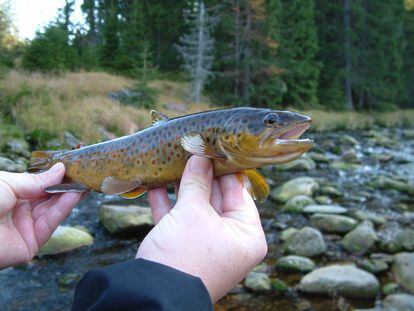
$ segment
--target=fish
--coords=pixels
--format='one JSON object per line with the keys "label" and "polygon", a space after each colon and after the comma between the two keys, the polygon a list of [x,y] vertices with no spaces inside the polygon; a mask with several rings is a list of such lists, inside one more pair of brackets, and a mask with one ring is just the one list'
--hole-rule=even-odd
{"label": "fish", "polygon": [[257,169],[265,166],[288,162],[298,158],[313,146],[313,140],[299,138],[311,125],[311,117],[290,111],[273,110],[264,108],[241,107],[235,108],[212,110],[171,118],[155,110],[151,110],[153,125],[133,134],[107,141],[66,151],[33,151],[29,171],[36,172],[47,170],[60,161],[67,167],[63,184],[51,186],[44,190],[48,193],[79,192],[93,191],[113,195],[119,195],[128,199],[136,198],[151,189],[179,183],[187,161],[192,154],[212,159],[214,176],[218,177],[237,172],[254,200],[263,201],[269,196],[270,189],[266,180]]}

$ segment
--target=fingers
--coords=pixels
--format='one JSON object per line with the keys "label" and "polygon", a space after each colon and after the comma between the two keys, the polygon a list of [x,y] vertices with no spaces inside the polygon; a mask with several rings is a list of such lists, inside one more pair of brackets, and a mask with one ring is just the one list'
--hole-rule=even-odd
{"label": "fingers", "polygon": [[154,189],[148,191],[148,200],[151,207],[152,215],[155,224],[157,224],[165,214],[166,214],[171,210],[172,206],[171,202],[168,196],[167,190],[166,186],[162,188],[158,188]]}
{"label": "fingers", "polygon": [[223,216],[228,217],[234,218],[247,223],[256,223],[261,220],[259,220],[259,215],[254,201],[247,191],[244,187],[241,178],[236,174],[228,174],[230,175],[221,176],[219,180],[223,198],[222,208],[223,210]]}
{"label": "fingers", "polygon": [[[181,180],[177,201],[180,202],[203,203],[210,203],[211,186],[213,174],[212,165],[210,159],[198,156],[192,156],[188,161]],[[186,204],[183,204],[184,207]]]}
{"label": "fingers", "polygon": [[[44,189],[50,186],[60,183],[65,173],[65,166],[61,163],[57,163],[51,168],[47,171],[40,174],[18,173],[7,173],[5,172],[0,174],[0,179],[4,184],[8,186],[8,194],[5,199],[14,200],[13,196],[19,199],[31,199],[43,196],[45,195]],[[2,194],[6,191],[3,190]]]}
{"label": "fingers", "polygon": [[213,179],[212,185],[211,188],[211,193],[210,202],[213,207],[220,216],[223,212],[222,205],[222,193],[220,187],[220,185],[217,179]]}
{"label": "fingers", "polygon": [[36,237],[37,243],[39,248],[49,239],[52,234],[56,229],[60,223],[64,221],[74,207],[79,201],[82,196],[82,193],[63,193],[65,194],[56,195],[46,202],[42,203],[42,206],[39,206],[39,211],[34,226]]}

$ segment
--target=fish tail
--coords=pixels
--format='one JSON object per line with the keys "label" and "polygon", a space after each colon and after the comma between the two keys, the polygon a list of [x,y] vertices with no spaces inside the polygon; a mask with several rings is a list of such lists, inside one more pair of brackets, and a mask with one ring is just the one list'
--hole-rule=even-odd
{"label": "fish tail", "polygon": [[30,164],[30,165],[28,169],[29,172],[40,172],[45,171],[55,164],[58,161],[55,161],[55,157],[56,155],[61,153],[63,151],[33,151],[31,155]]}

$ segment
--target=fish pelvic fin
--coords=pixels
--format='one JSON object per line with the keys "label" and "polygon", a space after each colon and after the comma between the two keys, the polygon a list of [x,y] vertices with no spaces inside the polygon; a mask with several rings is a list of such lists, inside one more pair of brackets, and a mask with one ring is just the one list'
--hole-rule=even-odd
{"label": "fish pelvic fin", "polygon": [[89,191],[89,189],[84,185],[80,183],[68,183],[66,184],[61,184],[48,187],[45,190],[45,192],[50,194],[61,193],[71,192],[80,193]]}
{"label": "fish pelvic fin", "polygon": [[41,172],[46,170],[50,168],[55,162],[52,161],[53,157],[58,154],[62,153],[62,151],[35,151],[31,153],[30,165],[28,169],[29,172]]}
{"label": "fish pelvic fin", "polygon": [[265,201],[269,194],[270,188],[264,176],[260,172],[255,169],[250,169],[242,171],[242,179],[247,190],[254,200],[261,202]]}
{"label": "fish pelvic fin", "polygon": [[121,194],[121,198],[122,197],[126,199],[134,199],[139,197],[147,192],[147,190],[142,188],[137,188],[133,190],[126,193]]}

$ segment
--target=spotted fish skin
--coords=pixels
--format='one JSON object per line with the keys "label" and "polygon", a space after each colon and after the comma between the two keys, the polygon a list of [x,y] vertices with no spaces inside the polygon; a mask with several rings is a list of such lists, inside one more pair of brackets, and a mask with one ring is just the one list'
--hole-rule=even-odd
{"label": "spotted fish skin", "polygon": [[[254,163],[248,160],[236,161],[236,155],[238,151],[234,152],[244,142],[240,139],[251,137],[254,145],[258,138],[266,128],[263,124],[263,119],[272,111],[267,109],[245,108],[234,108],[230,109],[215,110],[179,117],[160,122],[135,134],[73,150],[53,154],[32,167],[46,169],[58,162],[64,162],[66,169],[66,178],[98,192],[102,192],[102,187],[105,179],[109,177],[122,181],[133,181],[143,189],[149,189],[175,183],[180,180],[187,161],[191,154],[184,149],[182,144],[183,138],[194,133],[200,136],[204,144],[209,146],[221,156],[208,156],[212,158],[215,176],[236,172],[250,168],[263,166],[263,163]],[[296,121],[287,111],[284,123],[289,124],[289,116]],[[228,145],[228,153],[224,147]]]}

